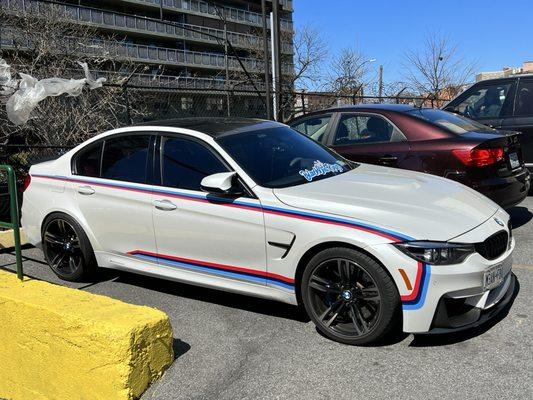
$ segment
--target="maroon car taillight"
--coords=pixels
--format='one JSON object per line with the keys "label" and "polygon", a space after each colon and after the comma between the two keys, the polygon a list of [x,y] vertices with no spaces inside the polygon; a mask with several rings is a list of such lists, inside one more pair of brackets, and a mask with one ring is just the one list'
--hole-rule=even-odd
{"label": "maroon car taillight", "polygon": [[28,188],[31,182],[31,177],[28,173],[25,178],[23,184],[23,192]]}
{"label": "maroon car taillight", "polygon": [[461,161],[464,165],[476,167],[481,167],[491,165],[503,159],[504,153],[503,148],[499,147],[498,148],[476,149],[478,148],[470,149],[456,149],[452,150],[452,154]]}

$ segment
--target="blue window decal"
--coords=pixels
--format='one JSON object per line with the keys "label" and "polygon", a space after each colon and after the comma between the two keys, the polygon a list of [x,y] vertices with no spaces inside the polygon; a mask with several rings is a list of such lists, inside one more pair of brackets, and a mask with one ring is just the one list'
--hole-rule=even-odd
{"label": "blue window decal", "polygon": [[309,169],[300,170],[299,173],[301,175],[308,181],[312,181],[315,177],[328,174],[329,173],[341,173],[344,171],[342,166],[336,164],[324,163],[318,160],[316,160],[313,165],[313,168],[309,170]]}

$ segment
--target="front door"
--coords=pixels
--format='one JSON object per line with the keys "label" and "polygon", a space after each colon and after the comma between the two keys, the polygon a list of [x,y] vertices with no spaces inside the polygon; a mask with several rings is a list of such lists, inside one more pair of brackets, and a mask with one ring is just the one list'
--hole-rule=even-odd
{"label": "front door", "polygon": [[343,156],[353,161],[400,168],[404,167],[404,163],[407,158],[410,147],[402,133],[389,121],[381,115],[368,113],[344,113],[341,114],[335,131],[331,137],[329,146]]}
{"label": "front door", "polygon": [[203,141],[177,136],[160,136],[160,161],[156,169],[153,214],[157,245],[157,254],[145,253],[144,257],[151,257],[159,262],[161,268],[173,269],[173,273],[179,273],[181,279],[193,281],[201,284],[222,286],[236,281],[264,285],[266,272],[265,227],[259,200],[247,194],[237,198],[231,198],[209,195],[201,190],[200,183],[205,176],[230,170],[226,164],[212,148]]}

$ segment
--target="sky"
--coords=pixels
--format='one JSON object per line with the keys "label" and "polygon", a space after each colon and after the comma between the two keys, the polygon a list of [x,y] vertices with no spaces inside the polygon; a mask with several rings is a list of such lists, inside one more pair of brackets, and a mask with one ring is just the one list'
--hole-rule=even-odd
{"label": "sky", "polygon": [[533,0],[514,0],[505,2],[492,0],[448,0],[444,1],[424,0],[294,0],[294,12],[293,17],[296,29],[303,25],[311,25],[320,31],[333,54],[346,47],[356,47],[369,59],[377,59],[368,67],[375,75],[379,64],[383,65],[385,82],[403,81],[401,61],[406,50],[416,50],[423,47],[425,34],[436,32],[445,36],[456,45],[464,58],[475,61],[480,71],[498,70],[505,66],[521,66],[523,61],[533,60]]}

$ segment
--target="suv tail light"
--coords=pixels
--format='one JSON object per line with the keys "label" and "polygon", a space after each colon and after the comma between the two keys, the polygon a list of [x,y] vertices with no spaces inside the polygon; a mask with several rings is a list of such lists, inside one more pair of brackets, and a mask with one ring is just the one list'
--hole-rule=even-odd
{"label": "suv tail light", "polygon": [[499,148],[476,149],[478,148],[470,149],[456,149],[452,150],[452,154],[461,161],[464,165],[476,167],[481,167],[491,165],[503,159],[504,153],[503,148],[498,147]]}
{"label": "suv tail light", "polygon": [[23,192],[28,188],[31,182],[31,177],[28,173],[25,178],[23,184]]}

